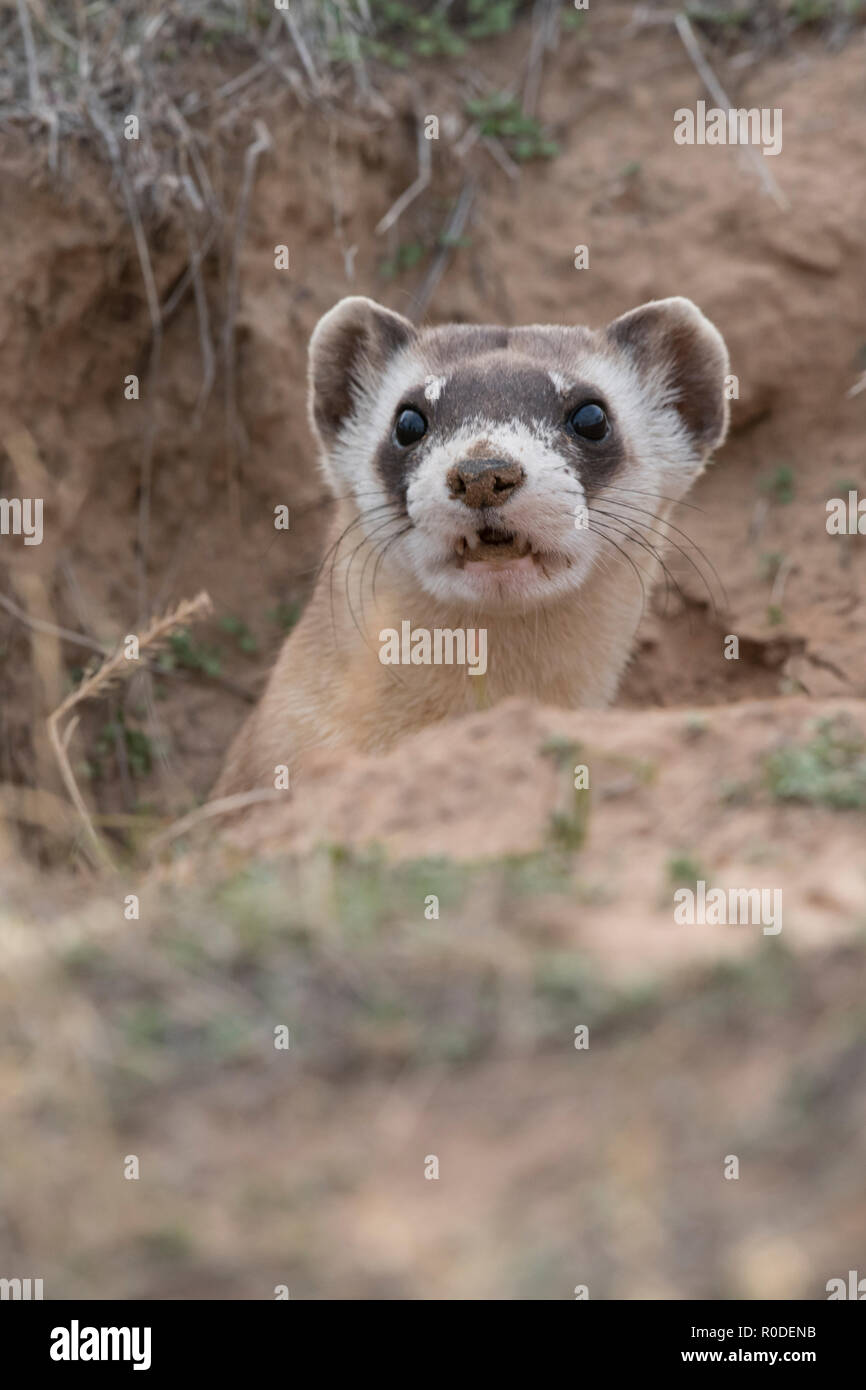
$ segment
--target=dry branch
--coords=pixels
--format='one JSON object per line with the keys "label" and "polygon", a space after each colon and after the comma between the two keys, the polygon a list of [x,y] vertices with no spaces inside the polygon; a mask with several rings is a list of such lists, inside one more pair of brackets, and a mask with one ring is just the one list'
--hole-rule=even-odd
{"label": "dry branch", "polygon": [[97,652],[104,656],[108,655],[108,650],[103,644],[88,636],[30,615],[5,594],[0,593],[0,606],[33,631],[65,640]]}
{"label": "dry branch", "polygon": [[154,837],[149,847],[150,854],[154,855],[162,848],[173,840],[190,831],[200,824],[212,819],[232,813],[252,804],[284,798],[286,794],[283,790],[265,788],[241,793],[237,793],[208,802],[185,815],[173,823]]}
{"label": "dry branch", "polygon": [[240,514],[239,487],[237,473],[238,453],[244,451],[246,440],[237,410],[236,391],[235,329],[238,305],[239,265],[240,251],[245,233],[256,168],[260,156],[272,147],[272,139],[264,122],[257,118],[253,126],[255,137],[246,150],[244,160],[242,181],[237,208],[231,258],[228,277],[226,317],[223,338],[226,399],[228,462],[227,466],[230,507],[237,520]]}
{"label": "dry branch", "polygon": [[412,316],[416,321],[424,316],[446,267],[454,246],[462,236],[476,192],[476,181],[470,177],[465,181],[452,213],[440,238],[440,248],[417,294],[414,298]]}
{"label": "dry branch", "polygon": [[[684,13],[678,13],[674,20],[676,29],[691,60],[717,107],[727,110],[732,110],[732,104],[715,73],[703,54],[689,19]],[[750,145],[745,145],[744,150],[765,190],[773,199],[782,211],[790,210],[790,202],[766,166],[766,160]]]}
{"label": "dry branch", "polygon": [[396,200],[376,226],[375,235],[381,235],[390,229],[414,200],[429,186],[431,179],[432,153],[430,140],[426,140],[421,119],[417,117],[418,173],[415,179]]}
{"label": "dry branch", "polygon": [[314,65],[307,46],[290,10],[281,10],[280,14],[299,56],[314,96],[318,98],[322,92],[322,84]]}

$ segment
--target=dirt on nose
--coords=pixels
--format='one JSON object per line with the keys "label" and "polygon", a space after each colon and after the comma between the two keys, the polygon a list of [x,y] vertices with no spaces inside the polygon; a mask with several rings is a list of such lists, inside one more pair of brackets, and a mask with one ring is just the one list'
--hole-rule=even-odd
{"label": "dirt on nose", "polygon": [[461,500],[471,508],[497,507],[503,504],[523,482],[525,475],[521,464],[499,459],[478,459],[468,458],[450,469],[447,476],[448,487],[452,498]]}

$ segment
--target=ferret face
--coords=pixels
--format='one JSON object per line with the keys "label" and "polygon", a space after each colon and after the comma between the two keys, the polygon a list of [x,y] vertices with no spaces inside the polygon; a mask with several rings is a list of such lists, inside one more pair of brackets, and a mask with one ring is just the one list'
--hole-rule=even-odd
{"label": "ferret face", "polygon": [[728,357],[719,333],[687,299],[652,302],[597,332],[581,327],[538,326],[513,329],[451,325],[422,330],[366,299],[343,300],[319,322],[310,345],[311,417],[323,445],[323,462],[338,495],[354,498],[362,529],[381,561],[407,574],[433,597],[481,611],[522,611],[580,589],[595,566],[606,563],[652,521],[668,499],[682,496],[724,434],[728,417],[723,389]]}

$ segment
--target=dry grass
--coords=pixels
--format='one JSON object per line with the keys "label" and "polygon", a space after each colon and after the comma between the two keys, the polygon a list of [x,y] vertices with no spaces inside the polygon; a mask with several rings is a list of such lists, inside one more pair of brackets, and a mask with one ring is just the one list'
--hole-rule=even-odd
{"label": "dry grass", "polygon": [[158,652],[173,633],[210,613],[212,606],[207,594],[201,593],[195,599],[182,601],[171,613],[151,621],[137,639],[137,655],[131,659],[125,643],[90,675],[74,688],[48,718],[48,735],[66,788],[73,804],[81,819],[90,849],[104,867],[113,867],[110,852],[96,830],[73,773],[68,754],[68,748],[80,718],[75,714],[64,727],[63,722],[77,706],[86,700],[103,696],[108,688],[138,669],[137,662]]}

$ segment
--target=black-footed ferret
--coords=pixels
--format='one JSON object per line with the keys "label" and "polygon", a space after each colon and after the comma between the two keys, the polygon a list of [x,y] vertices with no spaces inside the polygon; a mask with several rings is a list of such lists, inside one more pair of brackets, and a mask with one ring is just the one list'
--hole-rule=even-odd
{"label": "black-footed ferret", "polygon": [[261,700],[233,742],[213,795],[274,785],[277,767],[294,769],[312,747],[379,750],[418,727],[519,694],[570,707],[606,705],[613,697],[631,649],[671,505],[683,496],[727,432],[727,349],[717,329],[685,297],[653,301],[619,317],[603,330],[554,325],[516,327],[449,325],[423,329],[366,298],[350,296],[323,316],[312,335],[309,358],[309,408],[325,474],[337,498],[334,531],[310,603],[285,643]]}

